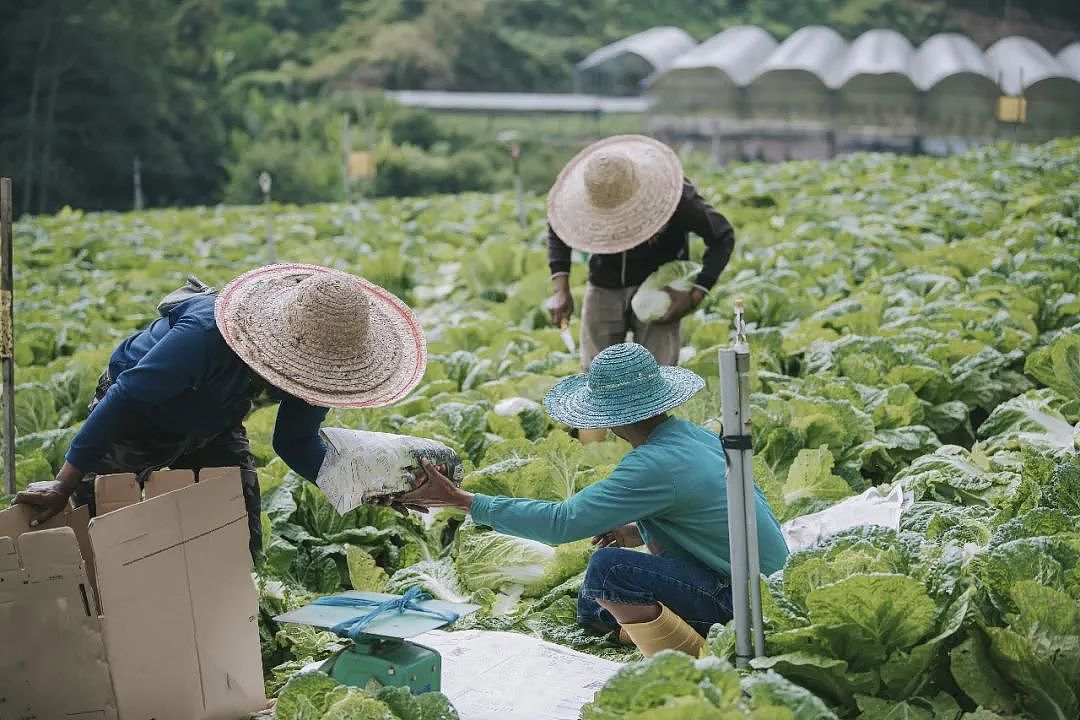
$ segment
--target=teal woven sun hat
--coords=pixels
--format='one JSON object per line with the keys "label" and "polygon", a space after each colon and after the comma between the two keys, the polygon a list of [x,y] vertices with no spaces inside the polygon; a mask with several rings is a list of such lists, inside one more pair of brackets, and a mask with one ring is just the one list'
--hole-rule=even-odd
{"label": "teal woven sun hat", "polygon": [[588,373],[568,378],[557,384],[544,398],[544,406],[551,417],[574,428],[583,429],[610,428],[635,423],[668,411],[684,403],[705,386],[704,379],[684,368],[660,366],[645,347],[631,342],[610,346],[595,357]]}

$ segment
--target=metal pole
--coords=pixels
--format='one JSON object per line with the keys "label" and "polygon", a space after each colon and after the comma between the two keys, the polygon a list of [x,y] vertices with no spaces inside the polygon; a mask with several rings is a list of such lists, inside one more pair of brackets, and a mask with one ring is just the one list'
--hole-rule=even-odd
{"label": "metal pole", "polygon": [[[749,597],[747,591],[748,571],[746,545],[747,538],[744,508],[745,504],[742,461],[742,455],[738,452],[729,452],[728,457],[729,463],[727,479],[727,500],[733,617],[735,623],[736,667],[745,667],[752,657],[750,633]],[[725,434],[725,448],[727,444],[727,433],[742,427],[740,416],[738,378],[736,366],[736,352],[732,349],[720,349],[719,355],[722,409],[722,421]]]}
{"label": "metal pole", "polygon": [[736,371],[738,375],[740,419],[742,423],[739,436],[746,439],[740,443],[743,447],[737,451],[741,456],[745,524],[746,532],[747,573],[750,598],[750,616],[755,656],[765,655],[760,576],[760,556],[758,543],[756,490],[753,477],[753,457],[751,431],[750,386],[750,357],[743,316],[743,305],[739,299],[735,303],[736,341],[734,347]]}
{"label": "metal pole", "polygon": [[523,184],[520,172],[520,145],[517,143],[513,143],[510,148],[514,178],[514,185],[517,201],[517,206],[519,223],[522,228],[528,228],[528,221],[525,203]]}
{"label": "metal pole", "polygon": [[735,622],[736,667],[745,667],[753,657],[764,655],[764,638],[761,617],[760,568],[756,520],[756,495],[753,480],[749,398],[749,350],[745,336],[741,301],[736,301],[736,341],[733,348],[719,350],[719,357],[722,400],[723,443],[729,462],[727,486],[729,541],[732,587],[733,618]]}
{"label": "metal pole", "polygon": [[343,166],[344,198],[347,203],[350,199],[350,185],[349,160],[351,152],[350,141],[350,118],[349,113],[344,113],[343,128]]}
{"label": "metal pole", "polygon": [[141,163],[139,157],[135,156],[133,163],[133,187],[134,197],[133,202],[134,210],[139,211],[144,208],[144,198],[141,179]]}
{"label": "metal pole", "polygon": [[0,360],[2,367],[4,474],[6,479],[6,489],[9,494],[15,494],[15,435],[14,412],[13,305],[13,262],[12,219],[12,184],[10,178],[0,178],[0,261],[2,268],[0,279]]}
{"label": "metal pole", "polygon": [[270,264],[276,264],[276,249],[273,228],[273,218],[270,194],[272,183],[272,177],[267,171],[263,171],[259,177],[259,184],[264,196],[264,200],[267,242],[269,259]]}

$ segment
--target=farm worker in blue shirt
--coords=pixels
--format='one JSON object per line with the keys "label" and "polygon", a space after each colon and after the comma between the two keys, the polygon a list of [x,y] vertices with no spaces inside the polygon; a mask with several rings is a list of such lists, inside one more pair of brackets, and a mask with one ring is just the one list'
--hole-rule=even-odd
{"label": "farm worker in blue shirt", "polygon": [[262,392],[280,404],[272,442],[276,452],[295,472],[314,482],[326,452],[318,431],[330,407],[377,407],[391,404],[412,391],[424,374],[427,347],[413,312],[393,294],[356,276],[314,265],[283,264],[259,268],[239,276],[219,293],[195,281],[162,301],[159,320],[119,343],[100,381],[88,418],[71,443],[65,463],[54,481],[33,483],[15,499],[39,509],[35,525],[62,511],[72,497],[77,505],[88,504],[93,512],[95,474],[135,472],[141,484],[154,469],[240,466],[253,558],[261,551],[260,494],[254,463],[243,421]]}
{"label": "farm worker in blue shirt", "polygon": [[[420,487],[402,499],[410,506],[455,507],[469,512],[475,522],[509,534],[555,545],[592,536],[599,549],[591,556],[578,602],[578,622],[603,633],[618,631],[623,642],[632,641],[647,657],[667,648],[698,655],[710,626],[732,618],[725,454],[719,437],[703,428],[666,414],[704,387],[703,379],[682,367],[660,367],[646,348],[636,344],[616,344],[598,353],[587,374],[562,380],[545,398],[545,408],[554,419],[577,428],[607,428],[633,446],[610,476],[559,502],[471,494],[455,486],[427,462]],[[782,567],[789,553],[778,522],[758,487],[756,505],[761,571],[769,575]],[[630,549],[647,544],[650,554]]]}

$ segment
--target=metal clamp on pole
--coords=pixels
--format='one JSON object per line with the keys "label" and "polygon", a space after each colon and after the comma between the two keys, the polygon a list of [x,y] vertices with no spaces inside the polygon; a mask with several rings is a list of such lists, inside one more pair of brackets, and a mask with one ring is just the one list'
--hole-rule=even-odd
{"label": "metal clamp on pole", "polygon": [[735,301],[735,342],[732,348],[719,350],[723,433],[722,439],[730,464],[727,477],[728,517],[733,609],[735,625],[737,667],[745,667],[752,658],[765,654],[760,589],[760,566],[756,514],[756,493],[753,478],[751,420],[749,400],[749,386],[750,358],[741,301]]}

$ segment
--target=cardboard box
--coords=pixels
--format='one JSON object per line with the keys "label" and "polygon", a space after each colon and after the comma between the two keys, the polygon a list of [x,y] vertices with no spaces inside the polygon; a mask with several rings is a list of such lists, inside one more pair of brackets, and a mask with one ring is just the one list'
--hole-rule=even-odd
{"label": "cardboard box", "polygon": [[265,706],[258,632],[258,595],[250,574],[247,519],[238,468],[205,470],[199,483],[189,470],[153,473],[140,493],[132,475],[101,476],[96,485],[98,508],[112,509],[91,520],[85,507],[72,510],[31,531],[29,509],[16,505],[0,513],[0,720],[237,720]]}

